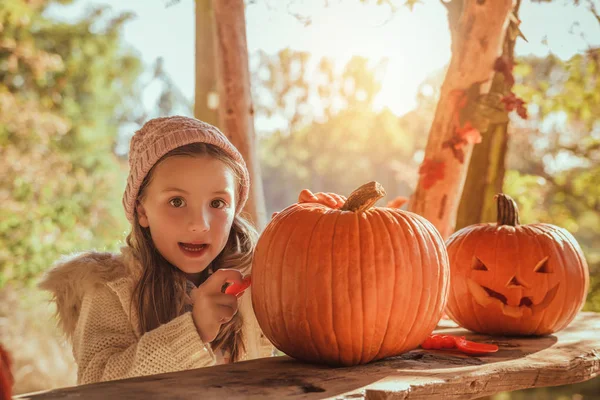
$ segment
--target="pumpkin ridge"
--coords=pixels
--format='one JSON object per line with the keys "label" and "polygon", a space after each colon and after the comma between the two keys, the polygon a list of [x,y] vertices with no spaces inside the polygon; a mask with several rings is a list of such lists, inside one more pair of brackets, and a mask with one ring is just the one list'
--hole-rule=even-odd
{"label": "pumpkin ridge", "polygon": [[[436,259],[436,265],[438,265],[438,270],[434,272],[434,276],[438,277],[436,285],[437,291],[442,291],[442,296],[436,296],[434,306],[429,305],[428,309],[443,309],[446,307],[449,288],[449,279],[443,279],[449,277],[450,273],[449,268],[449,261],[446,253],[438,251],[439,248],[445,248],[443,239],[437,230],[428,220],[422,218],[417,220],[420,225],[424,234],[430,238],[430,242],[433,244],[434,248],[432,249]],[[434,314],[429,313],[429,317],[428,326],[431,326],[431,331],[434,330],[442,315],[435,316]],[[447,268],[445,272],[443,268],[445,264]],[[444,287],[444,282],[448,283]]]}
{"label": "pumpkin ridge", "polygon": [[[464,240],[464,236],[456,235],[457,236],[452,235],[446,240],[445,245],[448,246],[458,241],[460,246],[460,241]],[[446,306],[446,312],[451,319],[457,323],[458,323],[459,319],[457,318],[458,312],[457,310],[453,311],[450,310],[450,307]],[[458,304],[454,292],[452,285],[449,290],[448,299],[449,304],[451,296],[454,300],[451,304]],[[448,265],[454,265],[457,263],[453,260],[457,257],[458,252],[452,254],[452,259],[448,253]]]}
{"label": "pumpkin ridge", "polygon": [[[290,340],[289,331],[286,323],[286,319],[283,317],[284,309],[284,305],[281,299],[283,298],[281,294],[283,290],[282,284],[284,281],[284,271],[278,268],[278,271],[281,275],[279,279],[277,279],[279,292],[277,296],[278,296],[278,308],[280,316],[279,322],[283,328],[282,331],[284,332],[289,344]],[[280,260],[276,260],[279,262],[286,259],[286,255],[290,246],[291,238],[296,230],[299,228],[300,224],[294,224],[295,226],[289,232],[286,236],[285,239],[286,244]],[[294,217],[294,214],[297,214],[297,210],[302,210],[299,206],[298,208],[292,211],[294,212],[290,214],[288,218]]]}
{"label": "pumpkin ridge", "polygon": [[583,301],[582,305],[579,309],[575,308],[572,315],[570,316],[570,320],[572,320],[585,304],[585,299],[587,298],[587,294],[589,290],[589,267],[586,260],[584,255],[582,249],[575,246],[574,243],[576,243],[575,239],[572,234],[565,229],[559,227],[562,235],[565,236],[569,245],[577,256],[577,260],[580,267],[576,269],[580,272],[580,278],[584,283],[582,298],[583,296]]}
{"label": "pumpkin ridge", "polygon": [[[421,305],[423,301],[423,295],[426,294],[424,290],[416,303],[416,307],[414,307],[416,311],[412,321],[409,321],[410,328],[403,342],[403,347],[406,343],[406,339],[412,336],[413,330],[417,324],[414,323],[419,317],[419,312],[422,308]],[[415,268],[415,270],[420,272],[420,275],[413,275],[411,281],[412,286],[415,287],[415,282],[420,276],[420,281],[424,282],[422,270],[421,268]],[[412,223],[410,223],[414,220],[407,218],[400,214],[405,223],[409,226],[415,237],[417,231]],[[416,265],[422,265],[423,261],[421,244],[419,240],[416,240],[418,247],[418,254],[419,260]]]}
{"label": "pumpkin ridge", "polygon": [[[390,233],[387,225],[382,215],[381,214],[386,211],[384,209],[381,213],[376,209],[373,214],[376,215],[380,222],[387,237],[389,247],[391,248],[392,262],[393,268],[391,268],[393,272],[392,280],[391,281],[395,283],[396,266],[395,259],[395,250],[392,244],[391,234]],[[390,322],[391,313],[393,312],[393,307],[394,303],[392,298],[392,302],[385,302],[390,305],[385,311],[384,315],[387,315],[385,329],[379,341],[379,350],[375,356],[376,359],[379,359],[381,354],[382,350],[386,350],[386,346],[384,346],[388,333]],[[378,316],[377,320],[381,319]],[[378,311],[380,308],[378,306]]]}
{"label": "pumpkin ridge", "polygon": [[[271,251],[275,241],[271,240],[269,243],[265,252],[265,259],[269,260],[271,256]],[[266,318],[267,327],[269,331],[270,335],[269,339],[272,340],[271,337],[275,337],[277,336],[274,332],[274,330],[270,320]],[[276,226],[272,230],[271,237],[275,236],[276,233],[280,231],[283,226],[282,225]],[[267,276],[271,275],[269,270],[268,270],[262,275]],[[265,298],[269,298],[266,292],[261,293]],[[267,286],[258,284],[257,286],[263,288]],[[296,210],[291,210],[287,213],[295,211]],[[270,298],[269,301],[272,305],[272,301]],[[264,313],[264,309],[259,312]],[[275,345],[279,345],[279,343],[274,343]],[[255,282],[258,283],[260,282]]]}
{"label": "pumpkin ridge", "polygon": [[[361,306],[361,309],[364,309],[364,300],[362,283],[363,279],[362,269],[360,267],[362,260],[362,251],[360,251],[360,245],[362,242],[362,235],[360,227],[360,213],[354,213],[353,215],[355,223],[356,228],[358,232],[358,245],[359,252],[358,256],[359,268],[358,267],[359,282],[361,282],[358,293],[360,294],[359,302]],[[360,347],[361,351],[358,355],[358,363],[363,363],[364,350],[365,326],[364,315],[361,313],[359,313],[360,321],[360,327],[359,331],[363,334],[360,335]]]}
{"label": "pumpkin ridge", "polygon": [[[299,316],[304,318],[304,320],[307,321],[307,325],[310,338],[308,345],[312,347],[316,354],[320,357],[323,357],[318,348],[315,344],[315,339],[311,328],[311,324],[308,321],[308,317],[306,313],[307,307],[308,291],[309,287],[308,282],[305,282],[304,307],[300,309],[304,310],[304,315]],[[308,247],[309,249],[313,247],[312,242],[314,238],[314,233],[317,227],[321,222],[322,218],[326,215],[326,213],[322,213],[317,220],[312,229],[310,233],[310,237]],[[306,272],[308,265],[309,252],[306,250],[304,257],[304,262],[302,263],[304,270],[301,274],[302,276],[306,276]]]}
{"label": "pumpkin ridge", "polygon": [[[309,244],[309,249],[315,249],[313,248],[318,247],[313,244],[315,240],[318,245],[321,241],[317,239],[322,235],[321,229],[324,223],[323,221],[330,211],[327,211],[322,214],[315,224],[312,231],[311,238]],[[311,317],[310,323],[308,323],[311,339],[313,341],[313,345],[319,358],[323,358],[323,354],[319,346],[319,342],[315,340],[315,336],[313,335],[313,331],[312,327],[314,322],[316,327],[318,325],[317,330],[322,330],[324,326],[322,326],[319,318],[313,319],[314,315],[310,315],[306,314],[307,322],[309,317]],[[306,257],[305,268],[309,268],[308,258],[310,252],[312,251],[308,251]],[[312,297],[308,296],[305,296],[305,305],[307,304],[307,300]],[[308,284],[305,289],[308,291]],[[307,305],[304,310],[308,310]]]}
{"label": "pumpkin ridge", "polygon": [[[550,243],[553,253],[558,253],[561,263],[562,267],[563,265],[562,271],[566,274],[567,263],[565,262],[564,253],[558,250],[555,242],[554,241]],[[555,312],[555,318],[553,318],[551,326],[555,326],[560,321],[564,321],[559,325],[562,325],[566,319],[561,312]],[[562,291],[562,294],[560,303],[562,304],[561,309],[564,310],[564,306],[566,294],[568,290],[566,291]],[[556,231],[552,226],[551,230],[553,240],[556,238]],[[545,312],[548,308],[542,311]],[[569,286],[567,283],[567,287]]]}
{"label": "pumpkin ridge", "polygon": [[[363,362],[372,360],[371,353],[372,355],[372,342],[375,335],[373,324],[365,324],[363,319],[363,328],[370,329],[370,333],[367,337],[363,330],[363,336],[366,340],[362,341],[367,343],[367,347],[363,345],[362,350],[361,361]],[[360,232],[365,231],[367,237],[370,242],[373,238],[373,231],[367,213],[356,213],[359,217],[359,222],[364,219],[363,227],[367,226],[369,228],[359,228]],[[362,262],[364,252],[361,247],[361,266],[368,266],[369,268],[373,265],[371,261],[374,259],[375,242],[370,245],[371,251],[368,257],[369,262]],[[363,310],[367,309],[366,304],[370,296],[362,296],[363,304]],[[365,288],[362,280],[361,279],[361,290]],[[376,282],[377,280],[376,270],[373,274]],[[377,298],[375,301],[375,308],[377,308]],[[378,313],[376,313],[375,320],[377,320]]]}
{"label": "pumpkin ridge", "polygon": [[[404,227],[408,225],[405,218],[403,213],[391,212],[391,213],[398,224]],[[409,251],[403,251],[402,253],[403,257],[402,261],[403,261],[402,265],[405,266],[411,264],[410,260],[411,254],[410,248]],[[402,317],[399,322],[398,326],[404,326],[407,322],[408,313],[403,313]],[[409,242],[406,237],[406,233],[404,229],[399,229],[399,231],[402,235],[401,243],[405,244]],[[410,277],[405,277],[405,280],[411,282],[414,278],[412,274],[412,268],[406,268],[407,272],[410,273]],[[400,347],[404,347],[407,339],[409,335],[407,334],[401,338],[402,341],[397,345]],[[409,325],[412,322],[408,321]]]}
{"label": "pumpkin ridge", "polygon": [[[439,307],[443,310],[446,308],[449,289],[449,279],[444,279],[449,277],[450,273],[449,268],[449,262],[447,253],[441,252],[435,249],[436,263],[438,265],[437,276],[438,276],[437,285],[438,290],[442,291],[443,295],[438,297],[438,301],[433,308],[436,309]],[[430,238],[432,243],[440,248],[445,248],[444,242],[439,232],[437,234],[437,228],[435,231],[428,229],[429,221],[425,220],[421,222],[425,232]],[[434,316],[430,316],[430,318],[430,323],[434,323],[435,327],[441,318],[441,314],[435,321],[431,321]],[[443,269],[444,264],[448,267],[445,272]]]}
{"label": "pumpkin ridge", "polygon": [[[475,299],[471,297],[470,306],[470,310],[467,315],[472,316],[471,322],[473,322],[477,326],[480,331],[486,329],[487,325],[482,323],[478,316],[479,314],[475,311],[479,304],[476,304]],[[488,269],[488,273],[493,274],[492,280],[495,280],[495,275],[497,272],[497,261],[498,255],[497,246],[500,235],[495,234],[494,237],[494,267],[493,271]],[[484,234],[479,237],[475,239],[478,239],[474,247],[477,248],[481,248],[480,244],[485,238]],[[478,231],[472,229],[468,234],[472,235]]]}
{"label": "pumpkin ridge", "polygon": [[[451,265],[456,263],[460,258],[465,242],[467,242],[470,235],[474,230],[465,230],[463,235],[458,235],[459,243],[455,246],[458,246],[457,250],[453,252],[453,258],[454,259],[450,260]],[[456,305],[457,322],[456,322],[460,324],[464,324],[465,318],[471,314],[466,313],[463,309],[463,303],[456,296],[456,292],[455,288],[456,284],[454,284],[451,293],[455,301],[452,303]],[[460,281],[458,283],[464,286],[464,282]],[[470,272],[467,270],[466,275],[468,276]],[[473,305],[471,304],[471,309],[473,309]],[[467,306],[465,303],[464,305],[466,308]],[[479,325],[478,322],[475,324]],[[447,246],[450,244],[448,242]]]}
{"label": "pumpkin ridge", "polygon": [[[582,273],[588,270],[587,263],[582,262],[583,258],[579,250],[574,247],[572,242],[574,239],[571,233],[562,228],[558,227],[554,229],[559,236],[566,242],[573,252],[573,253],[577,255],[578,266],[577,271],[584,275],[579,277],[580,278],[579,283],[583,277],[584,284],[583,297],[584,298],[582,306],[585,304],[585,298],[587,294],[588,290],[589,281],[590,280],[586,279],[588,275]],[[574,302],[569,304],[573,304],[571,307],[571,312],[563,317],[562,322],[559,326],[562,327],[566,326],[565,321],[571,321],[579,311],[580,308],[574,307]],[[566,294],[563,297],[565,296],[568,291],[568,283],[567,285],[567,289],[562,291]],[[561,259],[565,254],[561,252]]]}
{"label": "pumpkin ridge", "polygon": [[[330,293],[332,297],[331,301],[327,301],[328,307],[330,308],[331,322],[331,328],[333,332],[333,336],[337,349],[338,363],[341,363],[342,352],[340,347],[338,338],[338,334],[336,330],[336,325],[334,315],[335,310],[334,309],[333,299],[334,289],[334,284],[333,267],[334,263],[333,256],[333,252],[330,252],[330,267],[326,270],[331,273],[330,282],[331,288]],[[332,239],[331,237],[332,248],[336,248],[335,243],[336,230],[339,218],[341,213],[335,211],[335,219],[333,223],[332,232]]]}
{"label": "pumpkin ridge", "polygon": [[[412,219],[410,220],[413,224],[416,232],[421,240],[416,240],[419,244],[420,254],[420,264],[423,265],[424,258],[429,265],[430,250],[433,250],[428,247],[425,247],[425,242],[423,238],[427,237],[427,228],[424,222],[420,219]],[[429,282],[434,280],[433,271],[428,268],[418,268],[421,272],[421,282]],[[436,317],[431,313],[426,312],[422,314],[424,316],[423,320],[427,322],[420,324],[415,324],[412,326],[419,326],[419,331],[423,331],[423,326],[427,326],[431,325],[431,320]],[[432,301],[437,301],[436,293],[427,295],[423,292],[423,298],[424,296],[426,306],[424,310],[429,310],[433,309],[432,305]],[[443,289],[436,285],[436,291]],[[431,332],[435,327],[435,325],[431,326]],[[422,308],[420,307],[417,309],[422,310]],[[435,321],[436,325],[439,321]],[[419,305],[421,305],[421,301]]]}
{"label": "pumpkin ridge", "polygon": [[[533,332],[534,333],[539,331],[543,321],[545,320],[548,309],[548,307],[544,308],[546,309],[543,309]],[[544,246],[540,243],[539,239],[539,235],[532,234],[533,237],[535,242],[538,246],[540,249],[543,254],[544,252]],[[526,232],[531,232],[533,233],[531,229],[531,226],[525,226],[523,227]]]}

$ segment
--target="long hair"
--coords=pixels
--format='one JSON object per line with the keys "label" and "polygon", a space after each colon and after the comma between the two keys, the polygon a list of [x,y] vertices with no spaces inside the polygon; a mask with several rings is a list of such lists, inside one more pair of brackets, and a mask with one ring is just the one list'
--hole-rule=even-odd
{"label": "long hair", "polygon": [[[142,227],[139,223],[137,212],[134,212],[134,219],[132,229],[126,240],[134,255],[142,266],[142,274],[133,291],[132,307],[137,308],[141,333],[150,331],[182,314],[185,306],[186,275],[165,259],[156,248],[153,242],[149,228]],[[238,214],[234,218],[228,239],[224,248],[212,263],[213,271],[223,268],[237,269],[244,274],[249,272],[258,235],[253,226],[242,216]],[[235,199],[239,199],[239,185],[242,167],[217,146],[201,143],[193,143],[175,149],[160,158],[147,175],[141,185],[137,201],[143,200],[146,190],[152,179],[155,167],[170,156],[189,156],[194,157],[207,156],[215,158],[225,163],[238,178],[238,188]],[[211,344],[213,351],[223,350],[230,353],[232,362],[239,361],[245,353],[243,326],[243,320],[239,311],[230,322],[223,324],[215,339]],[[202,272],[201,284],[208,278],[208,267]]]}

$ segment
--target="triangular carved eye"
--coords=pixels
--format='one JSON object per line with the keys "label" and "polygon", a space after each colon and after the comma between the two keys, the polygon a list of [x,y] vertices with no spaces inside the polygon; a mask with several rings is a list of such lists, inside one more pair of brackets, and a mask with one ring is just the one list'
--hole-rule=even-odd
{"label": "triangular carved eye", "polygon": [[488,271],[488,269],[479,258],[475,257],[474,256],[472,267],[473,270]]}
{"label": "triangular carved eye", "polygon": [[517,278],[516,276],[513,276],[506,286],[509,287],[525,287],[525,285],[520,282]]}
{"label": "triangular carved eye", "polygon": [[551,273],[553,272],[550,267],[548,263],[548,261],[549,257],[547,256],[539,262],[534,269],[534,272],[543,273]]}

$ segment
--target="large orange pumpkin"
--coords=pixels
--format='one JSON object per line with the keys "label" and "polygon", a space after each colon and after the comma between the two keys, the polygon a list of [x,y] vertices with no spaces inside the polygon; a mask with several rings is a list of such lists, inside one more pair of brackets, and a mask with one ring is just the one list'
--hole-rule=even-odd
{"label": "large orange pumpkin", "polygon": [[472,225],[455,232],[446,242],[451,268],[451,286],[447,309],[449,316],[461,326],[473,331],[489,334],[510,335],[544,335],[563,329],[571,322],[584,303],[589,283],[588,267],[580,247],[572,235],[564,229],[550,224],[540,224],[519,225],[518,207],[512,198],[500,193],[497,197],[498,223]]}
{"label": "large orange pumpkin", "polygon": [[449,266],[443,240],[433,225],[418,215],[397,209],[372,207],[385,193],[381,185],[372,181],[353,192],[342,209],[333,209],[321,204],[309,203],[295,204],[280,212],[268,225],[258,241],[252,268],[252,300],[257,319],[265,335],[281,351],[300,360],[337,366],[351,366],[397,355],[417,347],[432,331],[441,317],[447,296],[449,283]]}

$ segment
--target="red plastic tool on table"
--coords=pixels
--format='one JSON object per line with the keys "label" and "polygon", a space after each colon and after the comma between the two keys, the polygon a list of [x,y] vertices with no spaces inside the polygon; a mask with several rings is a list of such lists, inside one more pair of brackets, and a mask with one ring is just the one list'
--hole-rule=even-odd
{"label": "red plastic tool on table", "polygon": [[234,295],[238,297],[242,295],[245,290],[251,285],[251,276],[249,275],[245,277],[244,277],[240,283],[233,283],[226,288],[225,291],[226,294],[230,294]]}
{"label": "red plastic tool on table", "polygon": [[497,352],[498,350],[498,345],[479,343],[467,340],[464,336],[459,336],[439,334],[432,334],[420,345],[424,349],[456,349],[464,353],[471,355],[480,355]]}

